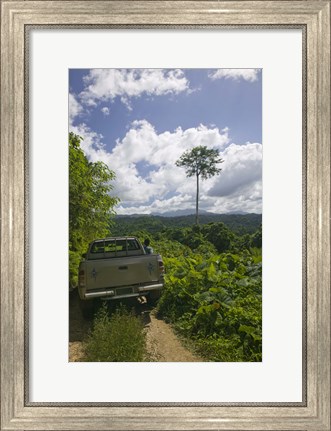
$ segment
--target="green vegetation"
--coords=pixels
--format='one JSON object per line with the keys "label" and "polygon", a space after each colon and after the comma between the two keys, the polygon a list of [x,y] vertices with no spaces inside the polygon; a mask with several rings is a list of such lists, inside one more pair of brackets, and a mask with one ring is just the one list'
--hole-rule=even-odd
{"label": "green vegetation", "polygon": [[[166,269],[165,289],[158,305],[158,312],[166,320],[172,323],[175,329],[183,336],[190,339],[200,355],[211,361],[242,362],[257,362],[262,360],[262,252],[261,248],[262,230],[260,226],[253,235],[246,234],[240,237],[236,235],[222,223],[211,223],[203,226],[193,226],[189,228],[167,230],[161,234],[149,235],[155,252],[162,254]],[[140,231],[141,239],[148,233]]]}
{"label": "green vegetation", "polygon": [[196,218],[195,222],[198,226],[199,222],[199,183],[200,177],[203,179],[207,179],[213,177],[221,172],[221,168],[216,166],[224,161],[219,157],[219,150],[213,149],[209,149],[205,146],[196,146],[192,150],[188,150],[182,154],[178,161],[177,159],[176,165],[180,167],[184,167],[186,171],[186,175],[189,177],[196,176]]}
{"label": "green vegetation", "polygon": [[[262,236],[261,215],[255,214],[220,215],[200,214],[200,224],[194,224],[194,216],[174,217],[170,218],[154,216],[117,217],[115,223],[112,216],[119,199],[110,195],[115,174],[104,163],[90,163],[79,146],[82,138],[71,133],[69,139],[69,253],[70,284],[76,285],[79,261],[89,242],[98,237],[113,235],[137,236],[141,241],[149,237],[154,251],[162,255],[166,270],[164,293],[158,302],[158,313],[166,320],[172,323],[177,331],[192,342],[199,354],[211,361],[242,361],[249,362],[262,360]],[[120,309],[110,316],[105,305],[96,316],[93,328],[86,344],[87,361],[147,361],[145,332],[141,321],[124,309]],[[203,166],[198,169],[194,167],[186,173],[203,177]],[[186,166],[184,157],[178,165]]]}
{"label": "green vegetation", "polygon": [[204,254],[193,253],[176,257],[165,257],[166,275],[166,287],[158,306],[160,314],[174,324],[175,328],[182,334],[194,341],[199,353],[207,359],[213,361],[262,361],[262,321],[261,256],[254,256],[247,252],[240,254],[224,253],[205,258]]}
{"label": "green vegetation", "polygon": [[[112,229],[113,235],[131,235],[136,231],[145,231],[151,234],[156,234],[164,231],[167,229],[176,229],[190,227],[195,223],[195,216],[193,215],[167,217],[156,215],[143,215],[125,216],[119,215],[114,217]],[[222,222],[227,227],[235,234],[241,236],[247,234],[254,234],[260,226],[262,221],[262,217],[261,214],[224,214],[200,213],[199,218],[200,225]]]}
{"label": "green vegetation", "polygon": [[106,303],[100,309],[96,315],[93,324],[93,328],[89,336],[85,346],[86,358],[86,362],[139,362],[147,359],[146,344],[146,336],[142,321],[129,312],[123,307],[118,308],[110,317]]}
{"label": "green vegetation", "polygon": [[111,181],[115,179],[115,174],[102,162],[91,163],[88,160],[80,146],[82,138],[70,132],[69,137],[69,283],[74,287],[77,283],[77,271],[81,256],[85,252],[90,241],[98,237],[109,235],[110,217],[114,212],[113,208],[120,201],[115,197],[113,197],[109,194],[112,189]]}

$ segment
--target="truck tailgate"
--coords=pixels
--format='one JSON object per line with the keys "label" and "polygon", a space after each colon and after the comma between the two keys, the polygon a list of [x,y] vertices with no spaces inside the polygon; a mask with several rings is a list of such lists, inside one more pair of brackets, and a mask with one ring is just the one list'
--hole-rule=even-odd
{"label": "truck tailgate", "polygon": [[123,286],[129,286],[159,281],[159,271],[157,255],[141,255],[139,256],[131,256],[123,258],[119,258],[99,259],[86,261],[86,278],[88,289],[89,291],[94,289],[118,287]]}

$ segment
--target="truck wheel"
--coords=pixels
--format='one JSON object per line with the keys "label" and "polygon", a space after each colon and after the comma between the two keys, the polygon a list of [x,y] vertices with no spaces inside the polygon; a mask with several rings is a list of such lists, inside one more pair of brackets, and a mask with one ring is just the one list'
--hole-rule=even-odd
{"label": "truck wheel", "polygon": [[150,291],[148,298],[148,303],[151,305],[156,305],[162,294],[162,290],[161,292],[160,290]]}
{"label": "truck wheel", "polygon": [[80,306],[82,314],[84,318],[84,319],[89,320],[93,318],[95,311],[95,304],[94,300],[80,300]]}

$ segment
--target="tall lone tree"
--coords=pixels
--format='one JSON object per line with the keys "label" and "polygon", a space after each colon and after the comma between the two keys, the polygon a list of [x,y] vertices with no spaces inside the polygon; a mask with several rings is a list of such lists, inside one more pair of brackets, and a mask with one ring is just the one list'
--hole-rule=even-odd
{"label": "tall lone tree", "polygon": [[199,225],[199,183],[200,175],[202,179],[207,179],[212,177],[220,173],[222,169],[217,166],[219,164],[225,162],[219,155],[219,150],[215,149],[209,149],[205,146],[198,146],[190,150],[185,151],[180,158],[176,161],[176,165],[180,167],[184,167],[186,171],[186,175],[189,177],[196,176],[197,191],[196,192],[196,224]]}

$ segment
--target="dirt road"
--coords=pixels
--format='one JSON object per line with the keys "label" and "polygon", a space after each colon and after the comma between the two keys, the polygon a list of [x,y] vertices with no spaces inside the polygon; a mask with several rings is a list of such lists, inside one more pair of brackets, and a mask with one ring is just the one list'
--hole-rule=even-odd
{"label": "dirt road", "polygon": [[[134,308],[136,314],[141,316],[143,320],[147,335],[147,347],[152,361],[161,362],[203,362],[203,359],[195,355],[184,346],[174,332],[171,326],[155,316],[155,310],[147,304],[140,304],[136,303]],[[84,356],[83,345],[83,341],[91,327],[92,323],[83,319],[79,307],[78,296],[74,295],[70,298],[69,309],[69,362],[78,362],[82,361]]]}
{"label": "dirt road", "polygon": [[151,355],[153,360],[159,362],[201,362],[204,360],[195,355],[184,346],[175,334],[171,326],[155,316],[153,310],[150,314],[150,322],[147,328],[147,344],[149,352]]}

